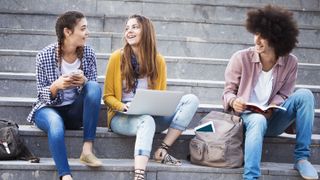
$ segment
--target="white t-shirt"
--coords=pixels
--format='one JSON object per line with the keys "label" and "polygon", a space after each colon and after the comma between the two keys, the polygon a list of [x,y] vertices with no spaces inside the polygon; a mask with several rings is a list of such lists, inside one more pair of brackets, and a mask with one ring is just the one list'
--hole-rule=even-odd
{"label": "white t-shirt", "polygon": [[[80,60],[78,59],[77,59],[72,63],[71,64],[67,62],[63,59],[62,58],[61,67],[61,74],[64,75],[69,74],[78,70],[81,64]],[[63,98],[63,102],[56,106],[62,106],[71,104],[75,101],[77,93],[77,88],[75,87],[73,88],[63,90],[64,95]]]}
{"label": "white t-shirt", "polygon": [[[128,93],[125,92],[125,88],[123,88],[122,93],[122,102],[131,102],[134,96],[134,93],[132,91]],[[138,79],[138,82],[137,89],[148,89],[148,84],[146,76],[145,78]],[[123,87],[125,87],[125,81],[123,81]]]}
{"label": "white t-shirt", "polygon": [[268,105],[268,101],[271,95],[273,83],[273,68],[267,72],[265,71],[261,71],[260,75],[259,73],[259,78],[257,83],[252,92],[250,96],[249,102],[255,103],[263,106],[267,106]]}

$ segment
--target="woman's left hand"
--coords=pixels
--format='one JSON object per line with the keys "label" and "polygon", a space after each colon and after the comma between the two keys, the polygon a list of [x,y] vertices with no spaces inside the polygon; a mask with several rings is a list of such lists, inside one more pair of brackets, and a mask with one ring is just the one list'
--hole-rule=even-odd
{"label": "woman's left hand", "polygon": [[85,81],[86,83],[86,78],[83,73],[83,71],[80,71],[76,73],[71,75],[72,81],[72,86],[76,87],[84,85]]}

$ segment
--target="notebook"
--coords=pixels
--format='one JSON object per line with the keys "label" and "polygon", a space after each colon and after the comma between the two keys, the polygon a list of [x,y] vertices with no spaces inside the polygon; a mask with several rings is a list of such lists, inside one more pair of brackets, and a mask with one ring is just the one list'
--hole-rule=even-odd
{"label": "notebook", "polygon": [[194,128],[195,131],[202,132],[211,132],[215,133],[215,130],[214,125],[212,121],[209,121],[205,123],[198,126]]}
{"label": "notebook", "polygon": [[137,89],[134,97],[129,106],[128,111],[124,112],[120,111],[117,111],[124,114],[133,115],[141,115],[143,114],[159,116],[169,116],[173,115],[179,103],[182,96],[183,96],[183,92],[179,91],[163,91],[157,90],[141,89]]}

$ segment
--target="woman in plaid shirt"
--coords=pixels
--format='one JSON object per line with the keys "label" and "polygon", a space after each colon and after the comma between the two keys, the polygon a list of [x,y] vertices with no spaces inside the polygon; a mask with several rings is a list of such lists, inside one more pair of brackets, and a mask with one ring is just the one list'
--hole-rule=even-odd
{"label": "woman in plaid shirt", "polygon": [[95,54],[91,48],[84,44],[88,36],[87,21],[82,13],[74,11],[70,11],[65,13],[58,18],[56,24],[56,33],[58,42],[48,46],[38,53],[36,61],[37,94],[38,98],[34,107],[28,117],[28,121],[35,124],[48,135],[49,147],[57,168],[60,178],[64,180],[68,180],[72,179],[71,172],[69,167],[64,139],[64,129],[80,129],[83,125],[84,133],[84,142],[80,160],[83,164],[96,167],[102,165],[101,161],[92,153],[93,139],[94,141],[100,107],[101,95],[101,90],[97,80],[96,59]]}

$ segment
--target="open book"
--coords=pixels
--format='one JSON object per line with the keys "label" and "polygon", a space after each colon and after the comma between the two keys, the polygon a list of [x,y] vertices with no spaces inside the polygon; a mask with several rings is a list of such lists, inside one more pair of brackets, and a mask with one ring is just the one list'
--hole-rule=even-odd
{"label": "open book", "polygon": [[286,108],[284,107],[279,106],[275,105],[263,106],[253,103],[246,103],[246,109],[253,112],[261,113],[265,113],[267,110],[272,109],[280,109],[284,111],[286,111]]}

